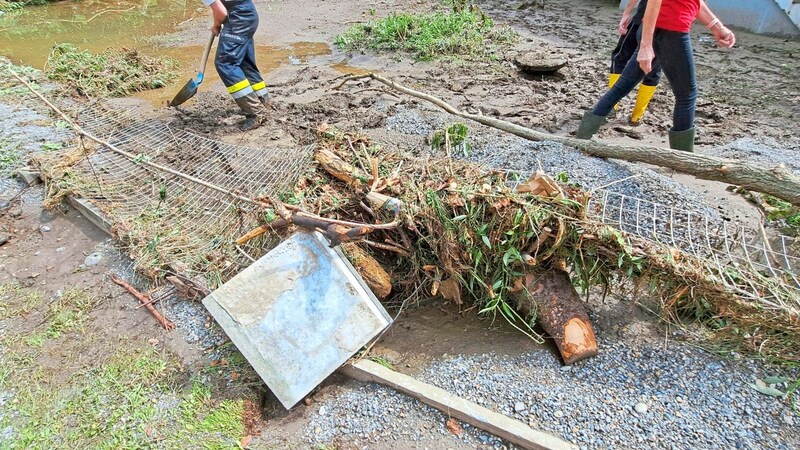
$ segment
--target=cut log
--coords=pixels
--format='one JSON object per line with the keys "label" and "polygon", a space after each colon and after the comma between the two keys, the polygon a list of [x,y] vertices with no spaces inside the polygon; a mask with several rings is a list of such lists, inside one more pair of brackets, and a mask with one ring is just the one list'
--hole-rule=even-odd
{"label": "cut log", "polygon": [[517,290],[514,295],[519,309],[525,318],[534,311],[541,326],[554,340],[565,363],[569,365],[586,358],[597,355],[598,351],[596,338],[590,321],[581,301],[570,280],[568,273],[555,269],[539,274],[529,273],[522,278],[522,289]]}
{"label": "cut log", "polygon": [[348,184],[367,184],[371,177],[359,169],[353,166],[340,158],[331,151],[326,149],[318,149],[315,154],[315,160],[329,173],[336,178]]}
{"label": "cut log", "polygon": [[800,205],[800,177],[783,165],[768,167],[761,167],[736,160],[720,158],[658,147],[643,145],[621,145],[592,140],[586,140],[540,132],[503,120],[478,114],[473,114],[461,111],[440,99],[425,93],[417,91],[375,74],[352,76],[348,80],[371,78],[395,90],[429,102],[441,108],[450,114],[480,123],[533,141],[549,141],[558,142],[597,157],[620,159],[635,162],[642,162],[668,168],[703,179],[723,182],[759,192],[766,193],[796,205]]}
{"label": "cut log", "polygon": [[378,261],[357,244],[353,243],[349,243],[341,246],[343,251],[368,286],[378,298],[385,299],[391,293],[392,287],[392,281],[390,276]]}

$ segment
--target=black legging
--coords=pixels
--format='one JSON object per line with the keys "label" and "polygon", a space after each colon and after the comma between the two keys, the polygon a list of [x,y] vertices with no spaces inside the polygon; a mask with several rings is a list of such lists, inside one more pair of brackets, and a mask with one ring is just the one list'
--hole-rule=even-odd
{"label": "black legging", "polygon": [[[695,113],[697,94],[697,86],[690,34],[688,33],[656,29],[653,38],[653,48],[656,58],[669,82],[675,98],[675,104],[673,112],[673,126],[672,131],[685,131],[694,127]],[[630,93],[645,76],[637,61],[638,49],[628,62],[619,79],[614,85],[598,102],[592,112],[599,116],[607,116],[618,102]]]}

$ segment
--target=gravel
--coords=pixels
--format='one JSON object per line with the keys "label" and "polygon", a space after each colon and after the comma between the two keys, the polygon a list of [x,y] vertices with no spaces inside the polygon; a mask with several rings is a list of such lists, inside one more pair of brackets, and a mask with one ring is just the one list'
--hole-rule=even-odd
{"label": "gravel", "polygon": [[[792,379],[800,378],[800,370],[789,371],[742,359],[722,359],[679,342],[630,344],[622,340],[600,340],[600,356],[575,364],[565,371],[551,352],[543,348],[515,357],[490,354],[448,357],[427,365],[417,378],[564,439],[586,449],[616,448],[791,449],[800,447],[800,437],[793,425],[800,420],[788,401],[761,394],[747,386],[757,380],[777,374]],[[514,448],[509,444],[472,427],[464,427],[465,433],[459,438],[449,434],[445,427],[446,416],[392,390],[372,384],[355,387],[344,386],[341,394],[313,406],[304,436],[309,442],[324,444],[340,439],[360,446],[383,445],[398,439],[424,442],[437,435],[449,435],[454,445]]]}
{"label": "gravel", "polygon": [[745,138],[739,139],[727,145],[702,151],[706,155],[746,161],[752,164],[764,166],[773,166],[778,164],[782,164],[800,174],[800,148],[788,148],[780,143],[771,138],[758,138],[760,139]]}
{"label": "gravel", "polygon": [[[606,190],[685,210],[700,212],[715,219],[720,217],[718,211],[706,205],[700,195],[679,182],[641,165],[589,156],[577,150],[552,141],[531,141],[478,125],[470,125],[468,141],[472,149],[466,159],[498,169],[518,173],[523,177],[529,176],[540,168],[553,177],[565,172],[570,182],[591,189],[609,185]],[[411,109],[399,104],[395,114],[388,118],[386,124],[387,129],[412,135],[427,135],[455,121],[453,117],[425,107]],[[619,181],[634,176],[631,180]]]}

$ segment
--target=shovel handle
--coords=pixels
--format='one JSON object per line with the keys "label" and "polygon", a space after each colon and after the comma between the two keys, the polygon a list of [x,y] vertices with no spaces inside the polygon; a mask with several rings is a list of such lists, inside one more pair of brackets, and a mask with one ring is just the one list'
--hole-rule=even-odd
{"label": "shovel handle", "polygon": [[200,63],[198,70],[198,81],[202,81],[204,77],[205,68],[207,63],[211,48],[216,37],[214,33],[211,31],[209,39],[205,47]]}

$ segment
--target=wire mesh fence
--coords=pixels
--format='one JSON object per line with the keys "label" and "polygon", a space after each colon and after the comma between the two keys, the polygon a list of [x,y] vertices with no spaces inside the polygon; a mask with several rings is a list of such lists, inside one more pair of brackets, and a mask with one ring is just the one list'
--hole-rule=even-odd
{"label": "wire mesh fence", "polygon": [[[256,199],[289,191],[303,171],[309,166],[311,149],[260,149],[220,142],[180,129],[176,129],[160,120],[136,117],[129,111],[98,103],[73,110],[75,122],[87,132],[132,155],[132,159],[101,145],[86,152],[57,179],[57,191],[77,193],[107,217],[117,235],[140,270],[156,278],[164,272],[177,271],[192,276],[204,275],[211,285],[217,285],[262,254],[262,243],[256,240],[247,248],[236,248],[234,240],[263,221],[261,208],[226,194],[222,190],[244,197]],[[43,163],[45,170],[57,171],[63,155],[57,155]],[[204,185],[145,163],[151,162],[203,181]],[[209,184],[222,189],[211,189]],[[85,146],[95,145],[84,141]]]}

